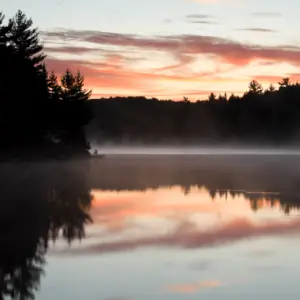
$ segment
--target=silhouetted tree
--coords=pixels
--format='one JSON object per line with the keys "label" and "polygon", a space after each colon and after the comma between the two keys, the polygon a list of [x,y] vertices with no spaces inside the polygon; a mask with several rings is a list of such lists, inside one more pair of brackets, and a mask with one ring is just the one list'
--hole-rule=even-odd
{"label": "silhouetted tree", "polygon": [[57,77],[54,72],[53,70],[48,78],[48,83],[47,81],[48,86],[49,96],[52,101],[56,101],[61,100],[62,89],[60,85],[58,83]]}
{"label": "silhouetted tree", "polygon": [[[0,63],[1,67],[0,82],[0,137],[2,146],[0,152],[4,157],[15,155],[23,155],[24,152],[47,156],[72,154],[72,147],[76,153],[85,153],[88,145],[83,128],[91,119],[91,114],[86,103],[92,92],[84,89],[84,79],[79,70],[75,76],[68,70],[63,76],[59,85],[53,72],[49,77],[44,61],[43,46],[40,42],[37,28],[33,28],[33,21],[20,10],[9,20],[8,24],[4,25],[4,15],[0,13]],[[62,133],[65,137],[64,144],[54,142],[54,137]],[[17,151],[22,148],[22,153]]]}
{"label": "silhouetted tree", "polygon": [[188,97],[183,97],[183,101],[186,103],[190,102]]}
{"label": "silhouetted tree", "polygon": [[8,35],[8,39],[9,45],[13,47],[15,51],[23,57],[30,60],[35,66],[43,62],[46,56],[42,53],[43,47],[39,40],[38,33],[38,28],[32,28],[33,23],[32,19],[26,17],[26,15],[20,10],[18,10],[14,17],[9,20],[9,27],[10,29]]}
{"label": "silhouetted tree", "polygon": [[84,78],[79,71],[74,76],[70,70],[68,70],[62,75],[59,83],[57,77],[53,71],[48,78],[48,84],[50,99],[55,102],[55,110],[52,114],[56,114],[56,122],[53,127],[63,132],[63,138],[61,138],[61,143],[71,145],[75,147],[74,150],[78,149],[87,150],[90,148],[82,128],[89,123],[92,117],[91,112],[87,105],[87,101],[92,93],[84,88]]}
{"label": "silhouetted tree", "polygon": [[0,13],[0,46],[4,46],[6,47],[8,42],[8,38],[7,36],[10,30],[11,30],[11,26],[5,25],[3,25],[3,22],[5,18],[4,14],[1,11]]}
{"label": "silhouetted tree", "polygon": [[255,80],[252,80],[249,84],[249,89],[248,93],[257,95],[258,94],[262,94],[263,90],[263,88],[260,83]]}
{"label": "silhouetted tree", "polygon": [[291,85],[291,83],[290,78],[286,77],[287,78],[284,78],[279,82],[278,83],[280,87],[281,88],[285,88]]}
{"label": "silhouetted tree", "polygon": [[212,92],[209,96],[208,100],[211,102],[215,101],[216,99],[216,95],[213,93]]}
{"label": "silhouetted tree", "polygon": [[89,99],[92,92],[91,90],[87,91],[89,90],[84,89],[84,79],[79,70],[74,76],[68,68],[65,73],[61,78],[61,96],[62,100],[67,101],[85,101]]}
{"label": "silhouetted tree", "polygon": [[270,91],[271,93],[276,91],[276,89],[274,85],[272,84],[271,83],[268,89],[269,93]]}

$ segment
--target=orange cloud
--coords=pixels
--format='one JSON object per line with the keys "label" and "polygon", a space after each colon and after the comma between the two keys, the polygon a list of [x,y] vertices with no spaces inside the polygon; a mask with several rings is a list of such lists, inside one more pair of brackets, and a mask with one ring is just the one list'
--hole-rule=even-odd
{"label": "orange cloud", "polygon": [[[146,71],[142,72],[130,68],[126,69],[121,66],[121,59],[117,57],[112,56],[109,60],[107,59],[101,62],[95,62],[76,60],[67,60],[51,58],[48,58],[46,62],[49,70],[53,70],[58,74],[62,74],[68,68],[74,71],[80,70],[85,78],[86,87],[92,89],[93,89],[93,98],[96,94],[101,95],[136,95],[169,97],[170,96],[179,96],[175,91],[170,92],[170,88],[166,87],[166,88],[157,89],[157,86],[162,85],[170,86],[173,84],[185,84],[188,86],[214,82],[217,83],[228,82],[229,79],[219,77],[214,74],[214,72],[205,72],[201,74],[185,76],[181,75],[163,74],[159,72]],[[182,89],[183,95],[206,95],[211,92],[209,90],[205,91],[188,89]]]}
{"label": "orange cloud", "polygon": [[[284,76],[268,75],[257,75],[252,78],[258,81],[263,83],[266,82],[271,83],[275,83],[275,84],[281,81],[283,77]],[[288,77],[292,80],[290,81],[296,82],[300,81],[300,73],[290,73],[292,74],[288,74]]]}
{"label": "orange cloud", "polygon": [[205,281],[189,284],[169,285],[165,288],[169,291],[177,293],[185,293],[183,294],[195,293],[208,288],[213,288],[218,287],[222,285],[219,281],[214,281]]}
{"label": "orange cloud", "polygon": [[[80,69],[85,76],[88,87],[93,88],[94,93],[100,95],[139,95],[154,96],[165,98],[179,94],[181,99],[183,95],[208,95],[211,91],[218,92],[240,92],[246,89],[249,81],[255,77],[259,78],[267,64],[278,64],[284,62],[288,65],[284,69],[278,68],[281,72],[278,76],[285,77],[294,72],[288,66],[298,66],[300,62],[300,48],[295,46],[265,46],[244,44],[228,39],[210,36],[192,35],[148,36],[102,32],[98,31],[62,30],[43,32],[47,47],[44,50],[51,55],[48,59],[48,65],[59,73],[63,72],[66,67]],[[233,74],[235,70],[240,70],[256,63],[257,76],[239,76]],[[63,43],[62,47],[49,46],[58,39]],[[66,58],[81,55],[79,60]],[[270,74],[269,79],[276,75],[269,70]],[[295,79],[299,77],[295,74]]]}

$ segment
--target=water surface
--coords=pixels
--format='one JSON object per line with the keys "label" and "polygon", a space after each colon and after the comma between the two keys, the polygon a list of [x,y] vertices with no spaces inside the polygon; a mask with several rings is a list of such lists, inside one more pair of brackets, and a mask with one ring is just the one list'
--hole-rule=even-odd
{"label": "water surface", "polygon": [[298,276],[300,268],[299,247],[300,222],[298,189],[300,181],[300,161],[297,157],[272,155],[268,156],[191,156],[187,157],[147,156],[111,156],[99,161],[64,164],[43,164],[32,166],[4,166],[1,187],[3,208],[0,213],[1,231],[1,252],[0,264],[3,295],[13,294],[28,299],[99,299],[108,300],[141,299],[234,299],[239,297],[243,299],[300,299]]}

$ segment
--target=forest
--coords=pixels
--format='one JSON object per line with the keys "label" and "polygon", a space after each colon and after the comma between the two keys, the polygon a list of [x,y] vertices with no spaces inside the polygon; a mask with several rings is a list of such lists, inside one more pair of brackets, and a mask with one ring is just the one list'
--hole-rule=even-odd
{"label": "forest", "polygon": [[43,45],[39,39],[39,32],[33,25],[33,21],[20,10],[5,23],[5,16],[0,12],[0,63],[1,67],[0,82],[1,93],[0,98],[0,138],[1,142],[0,157],[3,160],[28,157],[64,157],[77,154],[84,155],[88,153],[89,146],[82,128],[90,121],[92,115],[87,105],[91,92],[84,89],[84,79],[80,72],[73,74],[69,69],[58,79],[54,72],[48,72],[45,63],[46,56],[43,52]]}
{"label": "forest", "polygon": [[217,96],[212,92],[207,100],[192,102],[186,97],[181,101],[150,99],[143,97],[119,97],[94,100],[89,102],[94,118],[88,128],[89,137],[93,141],[100,144],[104,142],[124,143],[163,144],[235,144],[252,145],[264,144],[271,145],[290,144],[297,145],[300,141],[300,84],[291,82],[290,78],[283,78],[278,84],[278,88],[271,84],[268,89],[264,90],[261,84],[254,80],[249,83],[248,90],[241,96],[233,95],[227,96],[226,94]]}

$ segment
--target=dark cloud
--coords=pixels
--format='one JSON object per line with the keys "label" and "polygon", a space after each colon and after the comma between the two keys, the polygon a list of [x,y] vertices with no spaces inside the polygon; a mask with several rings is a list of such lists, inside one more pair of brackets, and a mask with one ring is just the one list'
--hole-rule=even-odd
{"label": "dark cloud", "polygon": [[206,14],[189,14],[191,15],[186,15],[187,22],[195,24],[219,24],[213,18],[213,16]]}
{"label": "dark cloud", "polygon": [[239,28],[234,30],[245,31],[259,32],[268,33],[273,33],[277,32],[276,30],[264,28]]}
{"label": "dark cloud", "polygon": [[190,23],[197,24],[213,24],[211,25],[215,24],[215,25],[219,24],[218,22],[206,20],[192,20],[194,21],[190,21]]}
{"label": "dark cloud", "polygon": [[206,14],[190,14],[185,16],[187,17],[185,18],[192,19],[207,19],[212,18],[212,15]]}

